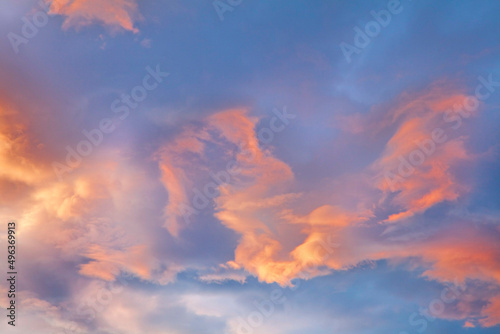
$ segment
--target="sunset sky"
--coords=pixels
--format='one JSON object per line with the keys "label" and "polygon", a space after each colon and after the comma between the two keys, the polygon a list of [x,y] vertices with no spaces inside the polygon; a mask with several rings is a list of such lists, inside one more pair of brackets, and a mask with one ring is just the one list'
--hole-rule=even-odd
{"label": "sunset sky", "polygon": [[[32,334],[417,334],[499,334],[500,324],[500,1],[404,0],[374,1],[242,0],[3,0],[0,5],[0,278],[1,333]],[[16,222],[17,254],[16,327],[8,325],[7,222]]]}

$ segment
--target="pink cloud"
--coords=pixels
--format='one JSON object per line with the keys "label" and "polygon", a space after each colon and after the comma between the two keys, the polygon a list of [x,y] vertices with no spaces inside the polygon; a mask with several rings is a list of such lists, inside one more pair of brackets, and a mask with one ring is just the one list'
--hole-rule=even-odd
{"label": "pink cloud", "polygon": [[137,33],[138,29],[135,27],[135,23],[140,16],[136,0],[48,0],[50,7],[50,14],[56,14],[66,16],[62,28],[67,29],[73,27],[77,28],[95,23],[99,23],[114,29],[121,29]]}
{"label": "pink cloud", "polygon": [[410,217],[424,211],[438,203],[445,201],[454,201],[467,191],[467,186],[460,183],[453,174],[452,169],[474,156],[465,149],[466,136],[456,136],[455,130],[450,123],[453,108],[462,105],[465,100],[466,96],[455,92],[448,87],[432,86],[429,91],[409,97],[402,104],[397,106],[388,113],[386,128],[393,124],[397,124],[397,130],[387,142],[381,156],[372,164],[371,169],[379,176],[377,186],[385,195],[395,194],[391,201],[393,205],[399,206],[400,211],[390,215],[386,221],[393,222]]}

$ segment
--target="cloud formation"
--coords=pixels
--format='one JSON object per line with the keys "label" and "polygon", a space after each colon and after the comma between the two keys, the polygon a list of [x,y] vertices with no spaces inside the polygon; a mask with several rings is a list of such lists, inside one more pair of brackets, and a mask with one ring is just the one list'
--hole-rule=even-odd
{"label": "cloud formation", "polygon": [[[418,259],[419,266],[428,267],[423,276],[443,283],[450,282],[480,280],[498,286],[498,257],[500,253],[495,241],[498,236],[490,237],[484,229],[469,235],[477,235],[466,243],[455,244],[452,240],[464,239],[465,227],[458,228],[459,233],[448,228],[412,242],[391,242],[380,229],[384,225],[407,220],[426,211],[437,204],[456,200],[468,190],[468,184],[459,182],[454,173],[454,168],[472,157],[465,148],[466,136],[454,136],[453,131],[447,128],[447,116],[454,106],[463,102],[465,96],[433,85],[428,92],[405,97],[389,114],[384,126],[395,129],[378,158],[362,172],[352,178],[376,180],[357,198],[368,201],[357,206],[373,208],[360,214],[326,199],[310,209],[308,197],[318,195],[297,189],[295,177],[290,166],[274,157],[271,151],[263,147],[257,138],[256,119],[249,116],[246,110],[232,110],[217,112],[203,121],[200,130],[187,129],[162,152],[161,167],[165,186],[171,197],[166,209],[167,215],[181,217],[187,212],[190,218],[197,217],[188,211],[179,212],[178,206],[195,210],[197,194],[202,194],[204,181],[200,176],[209,172],[213,167],[199,169],[192,166],[209,160],[207,147],[219,147],[224,161],[233,160],[239,172],[228,177],[223,183],[212,186],[217,190],[212,197],[215,205],[213,214],[228,228],[236,232],[240,237],[232,260],[226,265],[235,270],[243,268],[264,282],[288,285],[296,278],[310,278],[327,274],[332,270],[347,270],[367,261]],[[380,176],[390,170],[397,172],[402,158],[411,161],[412,172],[399,177],[395,185],[389,186],[387,178],[373,178],[373,173]],[[374,213],[382,210],[389,212],[385,218]],[[439,131],[439,141],[433,140],[433,132]],[[422,158],[415,163],[414,154],[418,151]],[[181,225],[176,225],[176,236]],[[484,310],[484,315],[492,313]]]}
{"label": "cloud formation", "polygon": [[[428,321],[428,332],[491,333],[500,325],[500,234],[498,173],[499,77],[497,72],[499,26],[497,4],[457,4],[445,1],[430,7],[423,2],[404,3],[405,14],[394,18],[349,65],[335,46],[359,20],[372,19],[371,11],[382,13],[376,4],[300,3],[281,0],[229,7],[221,22],[210,3],[198,1],[74,0],[45,1],[53,18],[44,25],[36,1],[0,3],[0,28],[26,39],[18,53],[1,52],[0,62],[0,221],[16,220],[19,243],[19,305],[22,312],[16,333],[218,333],[256,332],[287,334],[298,332],[394,333],[418,331],[408,319],[434,302],[452,295],[454,299]],[[86,137],[82,130],[96,129],[104,118],[115,120],[116,130],[108,134],[60,181],[51,166],[54,161],[65,161],[67,150]],[[137,81],[144,76],[144,68],[155,64],[170,69],[172,81],[145,93]],[[112,33],[128,32],[104,45],[100,25]],[[0,284],[0,307],[9,303],[4,286]],[[272,106],[287,104],[290,119]],[[29,20],[41,33],[30,34]],[[0,271],[6,272],[6,261],[0,261]],[[124,120],[121,106],[130,111]],[[471,95],[485,97],[476,102]],[[7,240],[0,232],[0,244]]]}
{"label": "cloud formation", "polygon": [[112,29],[122,29],[136,33],[139,31],[135,24],[140,17],[136,0],[46,0],[50,5],[50,14],[55,14],[65,16],[63,27],[65,29],[72,28],[78,28],[95,23],[99,23]]}

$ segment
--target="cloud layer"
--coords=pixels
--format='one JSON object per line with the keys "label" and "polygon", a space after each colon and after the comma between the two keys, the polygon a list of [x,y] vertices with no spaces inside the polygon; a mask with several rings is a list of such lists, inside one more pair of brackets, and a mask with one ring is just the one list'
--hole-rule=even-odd
{"label": "cloud layer", "polygon": [[[222,333],[324,333],[334,331],[358,334],[409,332],[489,334],[497,332],[500,321],[500,235],[498,171],[500,81],[498,71],[498,4],[402,2],[403,11],[347,63],[338,45],[352,37],[355,28],[388,6],[384,3],[339,3],[305,4],[282,0],[229,6],[222,21],[212,3],[198,1],[140,2],[129,0],[48,0],[50,20],[14,54],[7,43],[0,56],[0,220],[17,222],[19,281],[19,328],[0,323],[1,333]],[[23,34],[23,26],[39,8],[29,1],[1,6],[1,31]],[[61,175],[54,173],[53,164],[79,153],[82,161]],[[105,122],[116,127],[95,145],[87,134]],[[154,68],[170,73],[159,86],[146,85],[145,73],[154,78]],[[9,305],[5,285],[0,285],[0,307]],[[89,154],[78,151],[87,141],[93,147]],[[7,272],[6,261],[1,260],[0,271]]]}

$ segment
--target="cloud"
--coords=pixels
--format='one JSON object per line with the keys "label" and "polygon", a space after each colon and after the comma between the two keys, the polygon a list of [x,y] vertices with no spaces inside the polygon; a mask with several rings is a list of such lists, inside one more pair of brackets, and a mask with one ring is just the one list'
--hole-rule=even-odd
{"label": "cloud", "polygon": [[457,136],[456,120],[460,117],[456,107],[463,106],[467,97],[455,91],[442,83],[432,85],[427,91],[407,96],[402,103],[386,114],[384,128],[389,129],[391,125],[396,124],[398,129],[387,142],[381,155],[371,166],[372,170],[376,172],[379,181],[377,186],[384,194],[386,198],[392,194],[390,202],[399,212],[392,213],[385,222],[395,222],[425,211],[429,208],[443,201],[454,201],[467,191],[467,187],[459,182],[452,172],[453,168],[472,158],[473,154],[467,152],[465,144],[467,137],[463,135]]}
{"label": "cloud", "polygon": [[105,249],[99,245],[91,245],[85,254],[87,258],[91,259],[91,262],[81,265],[79,273],[83,275],[100,278],[108,281],[112,281],[119,275],[121,271],[131,273],[145,280],[150,279],[152,270],[151,261],[151,257],[147,251],[147,247],[143,245],[134,246],[122,251],[118,250]]}
{"label": "cloud", "polygon": [[23,116],[22,112],[10,106],[2,101],[2,105],[0,105],[0,176],[5,182],[10,181],[12,186],[19,184],[31,185],[35,184],[42,179],[47,176],[48,171],[38,164],[42,159],[44,148],[43,144],[33,133],[33,128],[26,116]]}
{"label": "cloud", "polygon": [[485,318],[479,320],[479,322],[482,326],[487,327],[492,327],[497,325],[500,324],[500,295],[493,297],[489,302],[487,306],[482,310],[482,314]]}
{"label": "cloud", "polygon": [[50,7],[49,13],[65,16],[63,27],[65,30],[71,27],[78,28],[90,25],[94,23],[98,23],[116,30],[125,30],[137,33],[139,30],[135,27],[135,23],[140,17],[136,0],[48,0]]}
{"label": "cloud", "polygon": [[[497,243],[499,230],[483,225],[473,228],[463,221],[444,223],[433,230],[418,226],[417,218],[438,203],[455,201],[466,194],[469,186],[456,177],[455,170],[474,155],[466,149],[467,136],[451,137],[441,144],[408,176],[391,188],[372,177],[398,168],[399,156],[409,156],[419,145],[413,142],[425,141],[450,107],[462,100],[461,93],[437,90],[430,94],[415,94],[389,112],[390,116],[378,131],[392,130],[376,157],[366,167],[324,182],[329,190],[304,187],[290,165],[276,156],[272,145],[262,145],[255,130],[260,121],[245,109],[222,110],[178,128],[159,148],[148,162],[131,160],[127,152],[106,148],[94,158],[90,157],[63,182],[58,182],[51,170],[33,126],[21,114],[5,108],[0,114],[11,126],[0,126],[3,145],[0,149],[0,161],[3,165],[0,187],[14,197],[28,199],[7,212],[22,221],[23,239],[30,247],[26,249],[26,256],[52,259],[49,265],[56,266],[53,259],[63,258],[68,264],[56,268],[68,278],[83,280],[87,283],[68,283],[70,292],[89,282],[113,282],[123,274],[129,274],[140,280],[163,285],[175,282],[177,274],[189,268],[198,271],[198,281],[204,284],[248,281],[246,276],[253,275],[263,282],[291,286],[294,278],[308,279],[354,268],[363,263],[384,260],[413,263],[426,279],[444,283],[457,281],[474,288],[478,282],[496,287],[500,285],[499,249]],[[209,217],[236,234],[234,254],[227,254],[228,261],[209,266],[203,263],[192,266],[179,260],[193,242],[186,230],[206,223]],[[488,296],[473,293],[459,302],[461,309],[454,317],[487,327],[498,323],[498,293]],[[114,328],[113,321],[128,316],[131,323],[118,326],[120,331],[133,332],[143,326],[125,297],[116,297],[102,323],[103,328]],[[199,299],[185,298],[186,309],[198,316],[216,317],[217,310],[208,310]],[[418,238],[402,229],[383,234],[386,224],[395,222],[414,229]],[[139,304],[145,296],[127,296]],[[145,173],[146,168],[157,169],[157,173]],[[233,327],[235,318],[225,318]],[[146,311],[152,312],[155,306],[153,302]],[[162,224],[168,233],[160,233]],[[480,308],[470,305],[484,303]]]}
{"label": "cloud", "polygon": [[[205,132],[201,132],[206,142],[218,146],[231,157],[238,171],[231,176],[227,171],[222,171],[232,181],[215,186],[220,194],[215,198],[215,216],[227,227],[241,235],[241,240],[235,251],[235,263],[241,265],[264,281],[285,283],[283,273],[290,264],[286,261],[277,259],[282,246],[272,231],[275,227],[277,217],[280,213],[280,207],[300,196],[294,193],[280,193],[293,178],[293,174],[289,166],[272,156],[269,151],[261,149],[255,133],[256,119],[248,116],[245,110],[236,109],[216,113],[205,120]],[[182,215],[177,209],[181,201],[183,206],[196,206],[195,202],[188,201],[184,191],[177,191],[188,187],[186,182],[181,187],[177,181],[179,176],[185,178],[190,169],[184,170],[176,176],[168,172],[189,165],[184,159],[177,160],[176,166],[165,167],[165,158],[161,164],[165,183],[170,198],[166,210],[167,214]],[[174,141],[174,147],[162,151],[162,156],[171,158],[177,156],[176,149],[180,147],[187,154],[196,153],[196,157],[206,155],[200,151],[205,147],[199,144],[201,139],[199,135],[194,135],[191,129],[182,134],[179,141]],[[269,215],[269,222],[262,220],[258,215]],[[185,136],[192,136],[195,140],[187,141]],[[189,161],[193,164],[193,155]]]}
{"label": "cloud", "polygon": [[[453,130],[447,129],[447,140],[433,144],[432,150],[419,165],[414,165],[414,171],[391,188],[376,178],[371,178],[372,183],[366,183],[374,173],[382,176],[386,170],[397,169],[401,156],[412,156],[413,150],[422,149],[419,143],[427,141],[436,127],[450,125],[443,118],[450,109],[463,102],[465,96],[445,87],[431,86],[430,91],[405,97],[404,101],[391,110],[383,127],[395,127],[395,132],[388,140],[379,157],[358,174],[346,176],[345,181],[363,180],[356,198],[365,202],[352,207],[365,208],[361,211],[335,204],[328,196],[297,189],[295,177],[290,166],[273,156],[272,151],[259,143],[255,128],[258,121],[245,110],[240,109],[217,112],[201,121],[200,128],[196,131],[189,127],[161,151],[164,185],[172,198],[165,211],[176,216],[181,215],[175,207],[192,205],[190,189],[203,189],[204,176],[214,169],[209,152],[218,152],[224,161],[233,160],[238,167],[238,173],[231,176],[230,182],[217,185],[218,194],[213,197],[214,207],[213,214],[222,224],[240,235],[233,259],[225,265],[236,270],[243,268],[263,282],[290,285],[294,278],[310,278],[327,274],[334,270],[347,270],[367,261],[416,259],[420,267],[425,268],[423,276],[442,283],[459,281],[465,284],[477,280],[499,286],[499,250],[491,231],[485,228],[473,232],[465,225],[452,229],[430,232],[417,239],[408,239],[397,242],[393,235],[388,238],[379,231],[384,227],[370,222],[394,223],[422,214],[428,209],[443,201],[454,201],[467,192],[468,186],[458,181],[454,174],[456,168],[474,155],[466,150],[466,137],[462,135],[453,137]],[[214,281],[234,278],[233,272],[220,275],[205,274],[204,278]],[[323,203],[312,202],[310,198],[323,198]],[[389,218],[379,219],[382,208]],[[165,165],[169,166],[170,173],[165,173]],[[468,240],[458,244],[455,240]],[[201,163],[203,167],[193,167]]]}
{"label": "cloud", "polygon": [[[45,333],[63,332],[69,329],[75,332],[85,332],[87,328],[77,322],[67,318],[67,315],[62,307],[53,304],[45,300],[38,298],[35,293],[23,289],[16,293],[16,306],[18,310],[22,308],[24,317],[23,322],[16,318],[15,327],[16,331],[23,333],[30,333],[34,332]],[[3,308],[8,308],[10,300],[7,297],[8,288],[0,287],[0,291],[5,297],[0,299],[0,306]],[[9,331],[8,325],[2,324],[5,328],[5,332]]]}
{"label": "cloud", "polygon": [[168,203],[165,209],[165,226],[172,235],[178,236],[180,228],[186,221],[186,217],[189,213],[190,205],[186,188],[193,185],[185,171],[187,170],[193,158],[200,156],[204,149],[204,140],[208,139],[208,134],[205,132],[196,132],[196,129],[191,128],[185,130],[180,136],[176,138],[170,143],[164,146],[157,154],[159,161],[159,167],[162,175],[161,180],[168,193]]}

